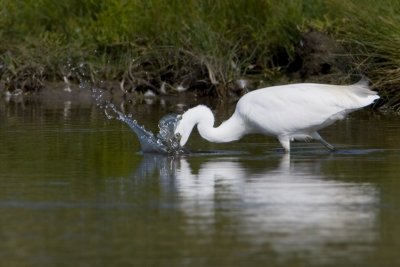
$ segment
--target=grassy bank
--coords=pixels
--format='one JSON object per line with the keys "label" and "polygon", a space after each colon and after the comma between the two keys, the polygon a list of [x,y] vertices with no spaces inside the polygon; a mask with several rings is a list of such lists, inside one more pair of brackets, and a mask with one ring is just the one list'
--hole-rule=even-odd
{"label": "grassy bank", "polygon": [[264,84],[272,84],[285,77],[304,80],[313,80],[312,75],[331,74],[330,70],[320,73],[301,72],[301,42],[306,32],[315,31],[321,33],[335,41],[340,48],[333,51],[336,58],[345,58],[345,68],[340,68],[340,76],[334,76],[338,82],[348,82],[354,75],[362,73],[370,77],[374,85],[384,96],[385,102],[396,108],[400,102],[400,54],[397,49],[400,45],[400,3],[396,0],[375,1],[371,0],[331,1],[252,0],[188,1],[170,0],[123,1],[107,0],[71,0],[67,1],[39,0],[14,1],[9,0],[0,0],[0,72],[3,88],[10,91],[20,88],[26,91],[39,90],[46,81],[62,81],[64,76],[77,81],[79,65],[85,64],[85,75],[94,82],[105,80],[123,82],[122,90],[141,92],[151,89],[155,92],[194,89],[209,94],[225,95],[236,90],[235,81],[250,74],[257,76],[257,80]]}

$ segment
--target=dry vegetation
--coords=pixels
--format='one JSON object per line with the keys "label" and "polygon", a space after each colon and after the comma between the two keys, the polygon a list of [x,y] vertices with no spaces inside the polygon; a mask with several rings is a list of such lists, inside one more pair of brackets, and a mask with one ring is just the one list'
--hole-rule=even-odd
{"label": "dry vegetation", "polygon": [[[64,77],[78,82],[82,75],[78,70],[81,65],[85,66],[85,77],[96,83],[100,81],[116,81],[125,92],[144,92],[150,89],[156,93],[173,92],[180,90],[197,90],[202,93],[224,96],[234,93],[242,93],[237,84],[238,80],[244,78],[256,81],[254,86],[259,86],[296,80],[321,80],[327,82],[343,83],[356,79],[362,73],[370,78],[374,87],[380,92],[386,105],[396,109],[400,108],[400,3],[396,0],[375,1],[371,0],[328,1],[252,0],[189,1],[145,0],[120,1],[108,0],[72,0],[68,1],[38,0],[17,1],[0,0],[0,68],[1,90],[12,90],[36,91],[41,89],[47,81],[63,81]],[[310,38],[310,33],[318,33],[318,38]]]}

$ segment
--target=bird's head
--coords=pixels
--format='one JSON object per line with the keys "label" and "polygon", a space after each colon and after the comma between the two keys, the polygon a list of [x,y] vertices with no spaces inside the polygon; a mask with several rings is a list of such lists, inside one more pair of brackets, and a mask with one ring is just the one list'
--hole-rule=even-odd
{"label": "bird's head", "polygon": [[175,129],[175,136],[179,141],[180,145],[183,146],[187,143],[189,137],[195,125],[199,123],[199,126],[203,122],[209,122],[212,126],[214,122],[213,114],[210,109],[203,105],[199,105],[190,109],[189,109],[180,116],[177,125]]}

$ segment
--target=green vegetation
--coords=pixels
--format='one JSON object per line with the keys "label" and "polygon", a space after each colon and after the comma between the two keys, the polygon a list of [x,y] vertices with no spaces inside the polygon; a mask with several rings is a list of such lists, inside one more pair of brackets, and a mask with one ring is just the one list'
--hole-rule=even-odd
{"label": "green vegetation", "polygon": [[266,84],[275,82],[287,74],[298,56],[296,50],[304,33],[316,31],[328,36],[344,47],[342,54],[336,56],[350,58],[340,82],[347,82],[352,75],[362,73],[370,78],[390,106],[400,109],[400,2],[396,0],[329,0],[296,1],[290,0],[130,0],[70,0],[66,1],[44,0],[0,0],[0,76],[5,88],[11,91],[17,88],[28,90],[39,90],[46,81],[61,81],[65,76],[76,80],[78,75],[73,69],[83,62],[89,71],[85,73],[94,83],[103,80],[124,82],[124,90],[144,91],[148,89],[158,92],[163,84],[167,90],[180,86],[184,88],[199,89],[206,93],[216,93],[223,95],[232,88],[233,81],[248,74],[257,74],[257,80],[263,80]]}

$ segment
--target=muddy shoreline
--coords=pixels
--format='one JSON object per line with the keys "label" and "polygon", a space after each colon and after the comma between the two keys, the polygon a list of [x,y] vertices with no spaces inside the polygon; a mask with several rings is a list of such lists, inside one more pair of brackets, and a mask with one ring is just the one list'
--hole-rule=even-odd
{"label": "muddy shoreline", "polygon": [[[352,59],[343,46],[334,39],[323,33],[315,31],[311,31],[303,34],[292,58],[285,53],[277,51],[272,63],[276,67],[268,70],[256,64],[250,64],[242,75],[237,75],[228,80],[220,79],[207,64],[192,64],[190,69],[186,67],[180,70],[175,67],[167,68],[162,71],[149,68],[155,62],[145,61],[141,63],[144,69],[140,69],[140,64],[136,66],[136,69],[130,68],[124,73],[112,80],[105,80],[86,63],[70,65],[68,72],[64,69],[59,75],[61,79],[53,81],[49,80],[46,75],[36,75],[38,70],[32,69],[30,74],[25,72],[0,80],[0,94],[6,99],[13,99],[17,100],[26,96],[36,96],[47,101],[73,101],[84,102],[91,101],[91,89],[96,88],[107,91],[110,99],[117,102],[124,102],[141,101],[158,98],[171,97],[182,97],[186,99],[207,97],[221,101],[235,101],[247,92],[260,88],[276,85],[303,82],[311,82],[333,84],[349,84],[357,81],[366,74],[358,72],[354,72]],[[384,97],[375,104],[374,108],[382,107],[388,109],[398,109],[397,100],[390,101],[390,97]],[[371,88],[381,93],[384,89],[376,86],[375,76],[370,82]]]}
{"label": "muddy shoreline", "polygon": [[[0,92],[16,95],[20,93],[38,93],[42,90],[50,87],[59,88],[67,92],[78,84],[87,84],[108,90],[113,94],[160,95],[166,95],[192,92],[204,96],[215,96],[220,98],[240,96],[249,91],[259,88],[280,84],[300,82],[316,82],[338,84],[347,83],[358,79],[359,74],[355,73],[351,74],[350,67],[351,63],[348,57],[343,56],[345,52],[344,48],[334,39],[323,33],[314,31],[302,34],[293,57],[278,49],[274,53],[270,67],[254,62],[241,67],[245,70],[237,70],[237,74],[231,74],[226,77],[208,62],[200,60],[192,55],[188,56],[189,51],[173,50],[165,52],[167,56],[178,58],[171,58],[171,62],[160,63],[158,58],[145,56],[139,62],[129,66],[125,72],[118,75],[111,79],[103,77],[107,75],[106,70],[94,69],[88,62],[67,62],[64,67],[62,62],[55,79],[45,72],[40,66],[22,69],[10,76],[2,75],[0,83]],[[185,62],[186,66],[180,65]]]}

